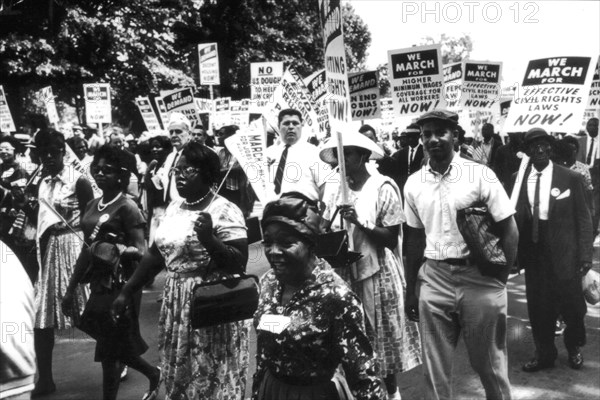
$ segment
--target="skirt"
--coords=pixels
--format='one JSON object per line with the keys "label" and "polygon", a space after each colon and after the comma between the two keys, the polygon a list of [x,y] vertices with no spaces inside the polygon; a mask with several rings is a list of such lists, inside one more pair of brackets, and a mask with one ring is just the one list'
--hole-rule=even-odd
{"label": "skirt", "polygon": [[[50,328],[59,329],[64,329],[73,327],[71,319],[63,314],[61,306],[62,299],[65,294],[77,260],[83,244],[73,232],[50,233],[42,259],[39,277],[35,287],[35,302],[36,308],[35,329],[42,329]],[[85,285],[79,285],[74,295],[74,307],[81,314],[89,297],[89,288]]]}
{"label": "skirt", "polygon": [[267,369],[265,373],[258,392],[258,400],[349,400],[353,399],[347,384],[341,374],[336,373],[331,380],[320,384],[303,386],[290,384],[283,381],[277,378]]}

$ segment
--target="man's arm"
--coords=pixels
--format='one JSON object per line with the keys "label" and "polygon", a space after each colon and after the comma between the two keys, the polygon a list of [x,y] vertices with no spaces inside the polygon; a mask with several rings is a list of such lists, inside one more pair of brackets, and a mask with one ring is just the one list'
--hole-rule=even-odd
{"label": "man's arm", "polygon": [[408,317],[411,321],[419,321],[418,300],[416,294],[416,287],[418,272],[423,262],[423,258],[426,245],[426,239],[425,230],[407,226],[406,232],[407,250],[406,256],[407,260],[405,267],[405,272],[407,283],[405,310]]}
{"label": "man's arm", "polygon": [[580,265],[576,267],[579,267],[581,275],[585,275],[592,266],[593,250],[593,232],[592,221],[589,210],[586,203],[584,177],[578,174],[572,182],[571,187],[574,205],[573,203],[576,222],[577,236],[578,250]]}
{"label": "man's arm", "polygon": [[507,263],[507,269],[510,271],[516,259],[518,245],[519,239],[519,234],[516,222],[513,215],[498,222],[498,226],[500,230],[501,245],[502,245],[505,255]]}

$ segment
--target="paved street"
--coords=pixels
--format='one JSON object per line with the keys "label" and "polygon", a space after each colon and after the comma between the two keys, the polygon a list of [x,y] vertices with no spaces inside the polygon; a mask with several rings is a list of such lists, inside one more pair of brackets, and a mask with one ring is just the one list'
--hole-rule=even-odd
{"label": "paved street", "polygon": [[[521,365],[533,355],[533,343],[527,317],[524,276],[520,275],[511,278],[509,282],[509,302],[508,339],[510,378],[513,388],[513,399],[600,399],[600,305],[589,306],[586,320],[588,343],[583,350],[585,365],[581,371],[571,370],[567,363],[567,354],[561,338],[557,338],[559,356],[554,369],[531,374],[521,372]],[[49,400],[101,399],[101,369],[98,363],[93,362],[94,342],[79,331],[63,333],[57,343],[54,354],[54,375],[58,390],[53,396],[42,397]],[[152,288],[144,293],[141,320],[142,334],[150,346],[145,358],[153,363],[158,364],[156,328],[159,305],[156,299],[164,279],[161,273]],[[458,399],[481,399],[485,397],[477,376],[470,369],[465,349],[461,342],[458,348],[454,367],[458,377],[453,384]],[[130,370],[128,379],[121,385],[119,399],[140,399],[147,388],[147,381],[140,373]],[[404,399],[420,399],[421,372],[419,367],[400,375],[400,390]],[[268,266],[259,244],[251,245],[248,272],[260,275],[267,270]],[[600,248],[596,247],[594,268],[600,272]],[[251,347],[256,346],[253,334]],[[250,371],[255,370],[252,363]],[[164,396],[163,390],[159,398]]]}

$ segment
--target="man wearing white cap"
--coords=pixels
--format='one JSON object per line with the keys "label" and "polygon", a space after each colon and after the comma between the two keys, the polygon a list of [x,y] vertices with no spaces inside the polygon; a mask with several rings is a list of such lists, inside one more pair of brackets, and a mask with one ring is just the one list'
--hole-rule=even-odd
{"label": "man wearing white cap", "polygon": [[[175,167],[180,157],[183,147],[189,142],[191,137],[190,132],[191,128],[191,124],[189,120],[184,114],[177,112],[172,112],[167,127],[173,147],[173,152],[168,156],[160,170],[156,173],[152,180],[157,189],[162,189],[164,200],[168,203],[173,200],[177,200],[181,198],[176,188],[175,180],[175,176],[171,176],[169,172],[171,168]],[[149,168],[153,168],[152,162]]]}

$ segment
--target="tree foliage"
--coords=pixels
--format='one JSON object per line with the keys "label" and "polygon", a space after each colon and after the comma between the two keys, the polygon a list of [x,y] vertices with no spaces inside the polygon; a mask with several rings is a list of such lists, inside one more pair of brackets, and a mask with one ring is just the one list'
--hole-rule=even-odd
{"label": "tree foliage", "polygon": [[468,59],[473,48],[472,40],[468,34],[463,34],[459,36],[450,36],[442,33],[439,38],[427,37],[423,38],[420,44],[423,45],[441,43],[442,59],[443,64],[448,64],[462,61]]}
{"label": "tree foliage", "polygon": [[[0,84],[4,85],[14,115],[34,111],[33,92],[51,84],[58,101],[77,107],[82,115],[82,83],[104,82],[111,83],[113,115],[118,122],[124,123],[140,118],[133,100],[137,95],[156,94],[161,90],[197,85],[198,81],[197,43],[218,42],[221,84],[215,87],[218,96],[249,97],[250,62],[283,61],[306,76],[323,66],[323,42],[319,25],[317,0],[99,0],[91,3],[74,0],[49,0],[42,8],[37,0],[25,0],[0,13]],[[368,29],[349,4],[344,6],[344,27],[346,31],[348,63],[351,69],[361,68],[364,64],[371,38]],[[208,88],[199,87],[201,94],[208,96]]]}

